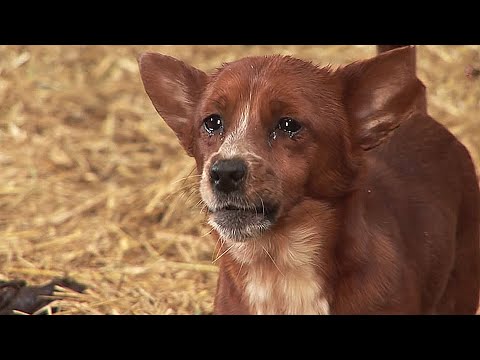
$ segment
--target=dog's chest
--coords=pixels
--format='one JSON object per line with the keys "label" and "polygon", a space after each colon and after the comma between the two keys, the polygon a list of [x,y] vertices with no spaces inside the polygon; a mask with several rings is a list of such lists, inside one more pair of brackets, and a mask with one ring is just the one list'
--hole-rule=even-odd
{"label": "dog's chest", "polygon": [[318,244],[312,243],[305,237],[297,237],[292,241],[287,241],[285,246],[278,247],[273,251],[262,247],[254,249],[236,249],[237,260],[243,260],[244,274],[244,296],[252,314],[329,314],[329,305],[325,297],[322,280],[316,270],[321,264],[317,264],[319,248]]}
{"label": "dog's chest", "polygon": [[255,268],[248,271],[245,280],[245,286],[246,294],[252,312],[256,314],[329,314],[329,307],[328,303],[324,297],[315,275],[313,269],[299,269],[286,271],[281,273],[276,269]]}

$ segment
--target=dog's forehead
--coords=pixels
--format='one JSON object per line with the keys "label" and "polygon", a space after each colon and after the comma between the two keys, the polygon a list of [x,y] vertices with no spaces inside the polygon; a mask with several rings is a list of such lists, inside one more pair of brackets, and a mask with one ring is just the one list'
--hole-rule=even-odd
{"label": "dog's forehead", "polygon": [[312,77],[326,75],[321,69],[311,63],[289,56],[271,55],[267,56],[248,57],[229,63],[225,64],[211,75],[209,84],[205,93],[205,102],[209,104],[213,103],[222,107],[244,106],[246,102],[255,103],[259,97],[265,99],[273,96],[278,99],[295,97],[295,93],[300,89],[304,88],[305,84],[310,84]]}
{"label": "dog's forehead", "polygon": [[213,85],[225,85],[225,83],[232,82],[232,85],[248,86],[248,85],[256,82],[273,83],[280,83],[286,79],[295,79],[300,81],[319,72],[319,68],[309,62],[289,56],[271,55],[272,56],[254,57],[249,57],[225,64],[213,74]]}
{"label": "dog's forehead", "polygon": [[271,81],[275,81],[276,76],[272,62],[273,59],[269,58],[251,57],[253,58],[246,58],[230,63],[225,64],[212,75],[211,87],[213,91],[212,95],[219,94],[224,97],[231,97],[242,96],[244,92],[250,92],[255,84],[258,88],[258,84],[259,80],[266,80],[268,77]]}

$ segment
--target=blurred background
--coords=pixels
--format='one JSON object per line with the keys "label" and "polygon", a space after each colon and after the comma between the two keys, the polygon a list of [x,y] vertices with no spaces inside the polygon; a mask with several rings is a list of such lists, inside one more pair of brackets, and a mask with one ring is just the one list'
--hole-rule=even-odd
{"label": "blurred background", "polygon": [[[211,314],[218,269],[212,261],[214,242],[209,236],[199,197],[189,176],[194,171],[194,162],[184,154],[175,137],[155,111],[144,91],[139,75],[136,59],[141,52],[151,50],[174,56],[206,71],[243,56],[279,53],[292,55],[321,64],[343,64],[375,55],[375,46],[349,46],[0,46],[0,280],[25,279],[30,284],[42,284],[56,277],[68,276],[88,286],[86,293],[55,302],[60,314]],[[418,46],[418,75],[427,87],[430,113],[449,128],[469,149],[478,167],[480,163],[480,77],[480,46]]]}

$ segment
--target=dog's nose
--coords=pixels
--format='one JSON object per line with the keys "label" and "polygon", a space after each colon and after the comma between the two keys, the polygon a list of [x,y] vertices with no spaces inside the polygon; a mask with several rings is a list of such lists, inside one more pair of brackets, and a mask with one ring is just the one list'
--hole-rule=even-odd
{"label": "dog's nose", "polygon": [[230,193],[239,189],[241,185],[244,181],[246,175],[247,169],[245,162],[239,159],[228,159],[226,160],[219,160],[215,162],[211,168],[210,173],[210,177],[213,185],[216,190],[225,193]]}

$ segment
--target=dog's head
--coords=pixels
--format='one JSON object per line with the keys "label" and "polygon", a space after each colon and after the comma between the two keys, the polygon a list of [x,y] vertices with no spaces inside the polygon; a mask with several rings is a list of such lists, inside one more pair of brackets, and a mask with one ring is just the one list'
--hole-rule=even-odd
{"label": "dog's head", "polygon": [[157,111],[175,133],[188,154],[194,157],[201,175],[200,190],[202,198],[210,213],[210,223],[222,237],[237,241],[253,238],[268,230],[306,197],[317,199],[341,196],[350,189],[356,174],[361,151],[376,146],[413,111],[425,109],[424,88],[415,75],[415,48],[402,48],[385,53],[371,59],[353,63],[335,70],[328,67],[320,68],[311,63],[287,56],[248,57],[225,65],[209,75],[177,59],[156,53],[145,53],[139,57],[140,72],[146,91]]}

